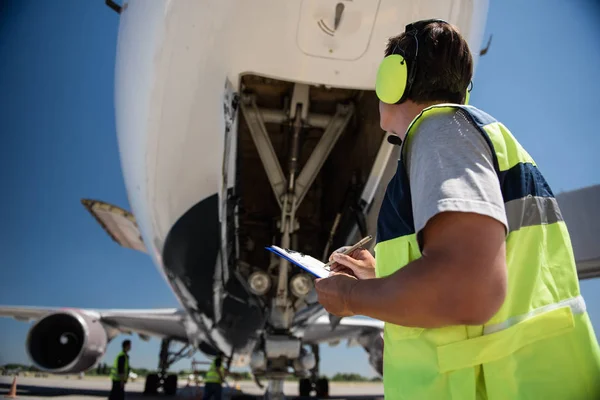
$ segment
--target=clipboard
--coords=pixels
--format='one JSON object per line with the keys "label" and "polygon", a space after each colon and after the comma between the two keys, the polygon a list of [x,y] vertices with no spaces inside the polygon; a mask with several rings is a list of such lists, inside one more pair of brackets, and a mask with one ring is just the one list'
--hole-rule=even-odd
{"label": "clipboard", "polygon": [[280,247],[273,245],[274,246],[266,247],[266,249],[283,258],[303,269],[318,278],[325,278],[329,276],[330,271],[326,264],[313,257],[293,250],[280,248]]}

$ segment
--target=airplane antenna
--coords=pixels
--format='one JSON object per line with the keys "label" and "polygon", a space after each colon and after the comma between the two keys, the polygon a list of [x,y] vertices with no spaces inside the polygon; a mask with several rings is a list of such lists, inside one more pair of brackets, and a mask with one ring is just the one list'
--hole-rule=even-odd
{"label": "airplane antenna", "polygon": [[479,55],[482,56],[486,55],[491,45],[491,43],[493,35],[490,35],[488,42],[485,48],[484,48],[480,51]]}
{"label": "airplane antenna", "polygon": [[123,7],[118,4],[112,0],[105,0],[105,4],[116,12],[116,13],[121,14]]}

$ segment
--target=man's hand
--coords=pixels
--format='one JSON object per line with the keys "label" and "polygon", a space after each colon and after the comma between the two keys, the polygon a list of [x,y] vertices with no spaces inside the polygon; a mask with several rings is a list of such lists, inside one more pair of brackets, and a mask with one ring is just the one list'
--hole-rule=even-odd
{"label": "man's hand", "polygon": [[343,273],[337,273],[327,278],[319,279],[315,280],[315,288],[318,295],[318,301],[331,314],[342,317],[354,315],[354,314],[349,307],[348,301],[353,288],[358,282],[357,278]]}
{"label": "man's hand", "polygon": [[341,253],[348,247],[343,247],[333,252],[330,256],[329,261],[335,261],[331,266],[332,275],[341,272],[361,280],[366,279],[371,279],[375,278],[375,259],[368,250],[360,249],[355,250],[349,255],[345,255]]}

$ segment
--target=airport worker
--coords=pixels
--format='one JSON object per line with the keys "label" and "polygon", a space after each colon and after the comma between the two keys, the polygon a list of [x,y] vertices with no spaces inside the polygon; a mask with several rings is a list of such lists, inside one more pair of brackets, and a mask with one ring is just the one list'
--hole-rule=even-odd
{"label": "airport worker", "polygon": [[205,384],[204,391],[202,399],[205,400],[213,399],[216,400],[221,400],[222,396],[222,383],[224,382],[225,374],[224,369],[222,365],[222,356],[218,355],[212,362],[207,372],[204,380]]}
{"label": "airport worker", "polygon": [[125,396],[125,385],[128,379],[129,373],[129,356],[128,354],[131,348],[131,340],[124,340],[122,343],[122,350],[115,359],[110,375],[112,383],[112,388],[109,397],[110,400],[123,400]]}
{"label": "airport worker", "polygon": [[[376,77],[376,94],[380,100],[380,128],[394,135],[401,149],[396,174],[390,181],[379,212],[375,258],[365,249],[347,255],[333,253],[332,275],[315,283],[319,301],[330,313],[339,316],[362,315],[385,321],[383,378],[385,399],[600,399],[600,349],[580,291],[570,237],[553,192],[533,159],[503,124],[477,108],[466,105],[474,64],[467,43],[454,26],[436,19],[409,24],[403,33],[390,39]],[[509,53],[501,62],[518,63]],[[542,131],[535,133],[544,141]],[[517,92],[509,100],[519,99]]]}

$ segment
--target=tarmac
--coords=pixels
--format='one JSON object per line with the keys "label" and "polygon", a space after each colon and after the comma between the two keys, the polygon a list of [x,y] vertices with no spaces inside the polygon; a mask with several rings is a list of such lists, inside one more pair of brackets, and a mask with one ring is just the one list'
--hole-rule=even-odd
{"label": "tarmac", "polygon": [[[17,380],[17,398],[30,399],[49,399],[88,400],[108,397],[111,385],[107,377],[87,377],[80,379],[74,376],[59,377],[55,376],[44,378],[27,377],[19,376]],[[367,400],[383,400],[383,383],[352,383],[330,382],[330,399]],[[128,383],[126,387],[126,398],[151,400],[158,399],[186,400],[201,399],[202,386],[187,386],[187,381],[180,379],[178,392],[176,396],[166,396],[162,394],[155,396],[147,396],[143,394],[144,380],[139,378],[137,381]],[[244,394],[258,397],[264,393],[264,389],[260,389],[254,382],[248,381],[237,382],[230,388],[224,387],[224,393],[223,400],[229,400],[236,395]],[[298,383],[289,381],[284,383],[284,392],[288,399],[298,399]],[[0,397],[3,398],[10,390],[13,380],[13,376],[0,376]]]}

